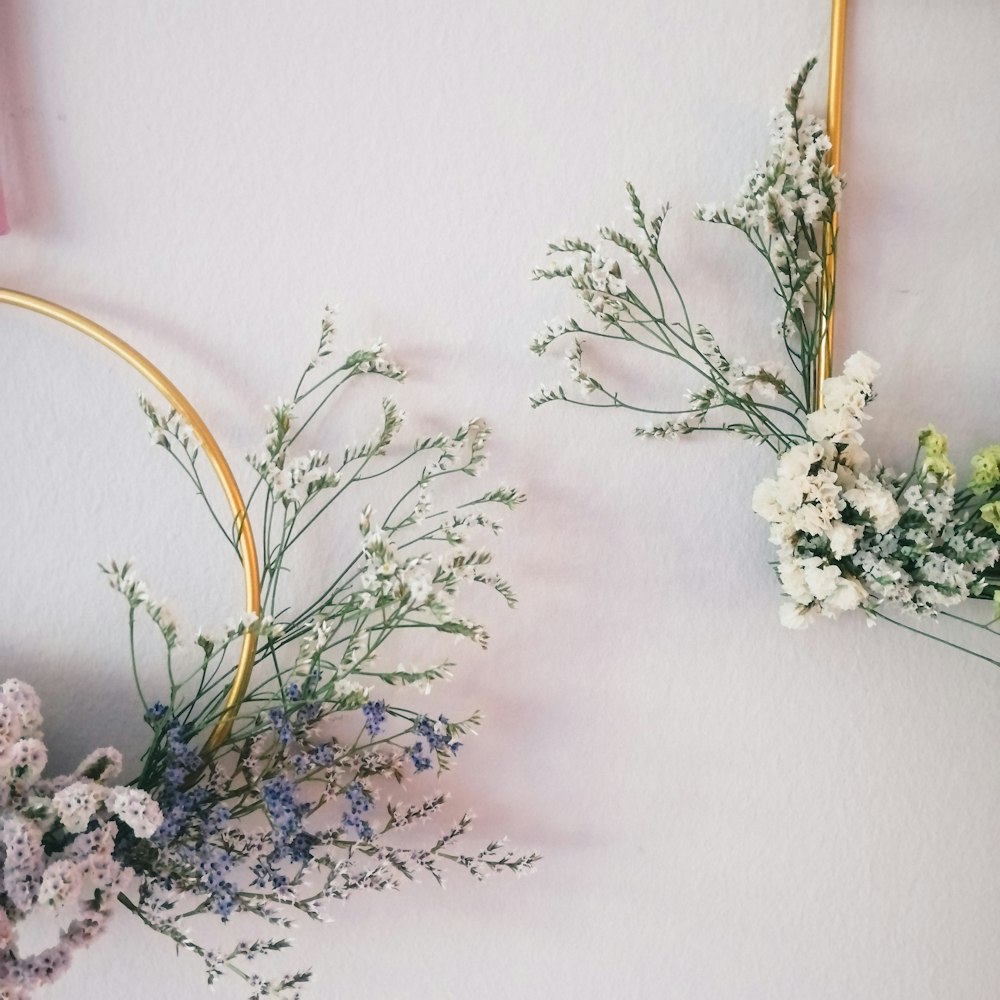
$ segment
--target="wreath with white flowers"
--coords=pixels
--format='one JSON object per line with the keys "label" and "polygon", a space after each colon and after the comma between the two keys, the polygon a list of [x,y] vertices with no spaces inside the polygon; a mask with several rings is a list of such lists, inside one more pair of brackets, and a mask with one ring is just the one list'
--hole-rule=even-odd
{"label": "wreath with white flowers", "polygon": [[[752,508],[771,525],[770,538],[776,549],[775,568],[785,600],[780,609],[781,622],[794,629],[859,608],[872,623],[882,618],[1000,666],[1000,659],[927,628],[936,617],[952,618],[959,629],[987,632],[1000,617],[1000,445],[989,445],[973,457],[971,478],[960,488],[944,435],[929,426],[919,433],[912,468],[900,474],[873,460],[864,447],[862,429],[880,366],[863,352],[846,359],[842,374],[820,381],[817,372],[835,296],[836,215],[844,184],[827,159],[830,141],[819,118],[801,112],[802,91],[816,60],[811,58],[790,83],[781,109],[772,117],[768,160],[749,175],[732,206],[700,205],[697,218],[738,230],[765,263],[783,308],[773,326],[784,360],[751,364],[725,354],[711,331],[695,323],[659,246],[667,208],[648,216],[632,185],[627,186],[636,231],[601,228],[598,241],[575,239],[550,244],[551,262],[535,270],[535,278],[568,281],[584,305],[587,317],[553,321],[534,341],[531,350],[542,356],[557,340],[570,339],[566,360],[579,394],[545,386],[531,399],[534,406],[556,401],[654,416],[634,431],[640,437],[668,439],[703,432],[732,433],[770,448],[777,457],[777,474],[757,485]],[[583,360],[587,340],[616,341],[686,367],[700,379],[679,408],[631,402],[606,384]],[[992,623],[954,609],[970,598],[991,598],[997,603]],[[628,264],[637,278],[625,281]]]}
{"label": "wreath with white flowers", "polygon": [[[525,499],[517,489],[500,486],[463,495],[453,487],[482,472],[489,430],[480,419],[403,447],[398,440],[405,416],[391,399],[384,399],[378,426],[369,440],[345,446],[339,456],[301,448],[300,435],[350,383],[365,377],[402,381],[406,373],[387,358],[382,344],[337,357],[332,316],[325,318],[317,350],[290,399],[273,405],[263,445],[246,457],[254,475],[248,507],[262,534],[259,579],[263,610],[185,643],[182,629],[137,575],[131,562],[109,562],[103,571],[127,605],[130,660],[150,738],[137,777],[117,785],[123,758],[113,747],[96,749],[72,774],[45,778],[46,753],[39,700],[31,686],[14,678],[0,685],[0,1000],[23,1000],[64,971],[74,951],[92,942],[119,904],[204,962],[209,983],[227,971],[245,980],[251,997],[299,997],[308,971],[270,976],[265,958],[290,946],[284,933],[296,913],[322,920],[330,903],[362,889],[382,890],[424,873],[441,882],[448,865],[481,878],[493,871],[524,872],[534,865],[537,855],[512,853],[498,840],[467,850],[468,812],[444,824],[416,847],[410,827],[433,822],[446,800],[431,778],[451,765],[479,716],[456,720],[410,704],[407,692],[426,692],[453,668],[449,660],[408,667],[406,649],[418,629],[486,646],[485,628],[459,614],[455,603],[467,585],[485,585],[514,606],[514,591],[491,568],[491,553],[478,539],[501,530],[492,508],[514,508]],[[289,559],[323,514],[343,502],[355,503],[357,534],[353,552],[296,607],[286,602]],[[182,467],[236,554],[243,528],[215,510],[201,482],[199,440],[179,414],[141,400],[153,441]],[[224,714],[239,650],[249,632],[256,636],[256,667],[230,731],[209,754],[201,748]],[[259,918],[278,934],[219,947],[217,926],[239,912]],[[154,687],[138,661],[136,633],[151,628],[161,641],[165,667]],[[18,930],[30,918],[48,923],[54,943],[32,955],[19,949]]]}

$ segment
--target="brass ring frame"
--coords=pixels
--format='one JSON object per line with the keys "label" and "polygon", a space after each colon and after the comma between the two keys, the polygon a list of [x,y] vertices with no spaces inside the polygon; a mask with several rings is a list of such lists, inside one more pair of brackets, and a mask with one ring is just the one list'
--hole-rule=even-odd
{"label": "brass ring frame", "polygon": [[[845,36],[847,0],[832,0],[827,110],[827,131],[831,144],[828,161],[833,170],[840,173]],[[838,219],[835,213],[832,222],[824,226],[825,268],[821,305],[823,315],[819,349],[816,362],[816,396],[819,406],[823,406],[823,381],[831,376],[834,344],[834,317],[835,301],[830,298],[836,275],[836,242]]]}
{"label": "brass ring frame", "polygon": [[[174,384],[144,356],[108,330],[75,312],[40,298],[22,292],[0,289],[0,302],[41,314],[86,335],[118,355],[158,390],[171,406],[190,426],[220,483],[233,516],[233,523],[239,526],[238,549],[243,567],[246,612],[257,617],[260,612],[260,584],[256,549],[245,503],[228,463],[209,429],[191,404]],[[256,651],[257,633],[248,629],[244,634],[239,662],[220,717],[201,752],[207,756],[227,740],[248,686]]]}

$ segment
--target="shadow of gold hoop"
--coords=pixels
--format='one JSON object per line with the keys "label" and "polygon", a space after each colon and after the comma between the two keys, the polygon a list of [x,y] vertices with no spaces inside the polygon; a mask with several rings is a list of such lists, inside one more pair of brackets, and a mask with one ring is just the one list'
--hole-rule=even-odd
{"label": "shadow of gold hoop", "polygon": [[[234,525],[239,527],[238,549],[243,567],[246,612],[256,617],[260,611],[260,585],[256,549],[245,503],[227,461],[210,431],[192,405],[172,382],[144,356],[108,330],[69,309],[28,294],[0,288],[0,302],[38,313],[79,331],[115,353],[152,384],[191,428],[220,483],[232,513]],[[256,652],[257,633],[248,629],[244,634],[239,662],[220,717],[202,750],[204,755],[210,754],[227,740],[248,686]]]}

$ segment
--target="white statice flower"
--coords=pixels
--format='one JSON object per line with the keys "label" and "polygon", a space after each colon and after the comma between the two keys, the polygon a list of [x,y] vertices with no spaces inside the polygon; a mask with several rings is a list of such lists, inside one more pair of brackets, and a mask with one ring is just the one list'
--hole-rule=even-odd
{"label": "white statice flower", "polygon": [[804,487],[801,481],[805,476],[793,478],[765,479],[755,489],[752,501],[752,508],[755,513],[773,523],[780,523],[795,513],[801,508],[804,496]]}
{"label": "white statice flower", "polygon": [[108,566],[102,568],[112,589],[122,594],[132,608],[137,608],[151,600],[147,585],[138,577],[130,560],[120,563],[114,560],[109,560]]}
{"label": "white statice flower", "polygon": [[0,685],[0,700],[17,720],[20,727],[20,735],[29,736],[35,735],[40,731],[42,720],[40,699],[34,689],[29,685],[12,677]]}
{"label": "white statice flower", "polygon": [[797,205],[795,200],[786,196],[784,191],[785,185],[783,180],[773,184],[763,193],[761,218],[763,231],[771,236],[781,236],[783,232],[794,229]]}
{"label": "white statice flower", "polygon": [[848,611],[862,606],[868,597],[867,592],[857,578],[841,576],[838,580],[835,589],[824,599],[823,604],[824,611],[832,616],[844,611]]}
{"label": "white statice flower", "polygon": [[317,350],[308,364],[307,371],[315,369],[322,369],[328,367],[333,353],[333,346],[337,331],[336,324],[336,318],[340,307],[336,305],[326,307],[325,315],[321,324],[321,334]]}
{"label": "white statice flower", "polygon": [[301,669],[308,670],[308,666],[317,655],[325,651],[336,635],[336,622],[323,618],[317,618],[306,623],[307,632],[299,645],[296,661]]}
{"label": "white statice flower", "polygon": [[[312,496],[320,491],[337,485],[340,479],[329,463],[328,454],[315,450],[310,450],[294,459],[288,455],[289,437],[295,417],[294,404],[280,399],[266,409],[271,416],[261,450],[246,456],[248,462],[268,486],[275,501],[298,511]],[[370,352],[359,352],[354,362],[359,370],[370,371],[379,361],[380,353],[374,350]]]}
{"label": "white statice flower", "polygon": [[355,698],[360,702],[366,700],[369,694],[370,688],[351,678],[347,677],[336,680],[333,689],[333,699],[345,699]]}
{"label": "white statice flower", "polygon": [[96,782],[88,779],[73,782],[53,795],[53,804],[62,825],[70,833],[81,833],[86,830],[92,818],[103,803],[108,790]]}
{"label": "white statice flower", "polygon": [[403,381],[407,371],[385,357],[386,345],[381,340],[377,340],[371,347],[365,350],[356,351],[347,358],[346,365],[358,373],[374,373],[396,381]]}
{"label": "white statice flower", "polygon": [[794,445],[778,458],[777,475],[760,483],[753,494],[753,510],[771,524],[770,538],[777,551],[776,571],[788,601],[782,607],[779,618],[789,628],[803,628],[818,616],[834,617],[860,607],[870,612],[889,601],[914,614],[933,614],[982,591],[985,572],[1000,560],[1000,550],[992,540],[957,526],[952,518],[955,496],[953,479],[927,476],[914,483],[874,464],[863,445],[860,431],[879,366],[868,355],[856,354],[849,359],[842,374],[824,382],[823,407],[807,416],[807,430],[813,442]]}
{"label": "white statice flower", "polygon": [[427,603],[433,595],[433,579],[428,572],[410,574],[407,582],[410,595],[410,599],[415,607],[420,607]]}
{"label": "white statice flower", "polygon": [[828,469],[819,469],[815,474],[799,479],[799,485],[803,490],[803,504],[793,516],[791,524],[800,530],[809,530],[813,533],[824,533],[839,520],[843,505],[843,501],[835,473]]}
{"label": "white statice flower", "polygon": [[838,520],[825,531],[830,545],[831,553],[834,558],[843,558],[850,555],[856,551],[857,544],[863,532],[863,527],[859,525],[850,525]]}
{"label": "white statice flower", "polygon": [[823,397],[824,409],[832,411],[846,410],[859,417],[868,400],[870,391],[870,383],[866,384],[844,375],[826,379],[823,384]]}
{"label": "white statice flower", "polygon": [[[705,221],[733,226],[745,232],[768,259],[784,306],[782,316],[775,322],[774,331],[792,351],[797,351],[815,328],[826,259],[823,230],[838,210],[843,183],[827,160],[831,144],[821,120],[800,110],[802,91],[816,60],[811,58],[790,83],[782,106],[772,114],[770,125],[770,146],[766,160],[755,167],[742,185],[733,204],[699,206],[695,216]],[[744,396],[745,380],[740,371],[732,391]],[[755,390],[766,394],[768,385],[780,395],[781,389],[771,382],[755,385]],[[813,438],[827,438],[827,433],[818,431]],[[853,378],[856,372],[847,371],[848,377]]]}
{"label": "white statice flower", "polygon": [[756,394],[760,398],[766,400],[775,400],[786,387],[790,374],[788,367],[778,362],[750,365],[746,364],[741,358],[731,363],[729,372],[727,374],[729,389],[735,395],[746,397]]}
{"label": "white statice flower", "polygon": [[806,628],[817,613],[816,608],[807,606],[796,602],[785,602],[779,608],[779,619],[782,625],[788,628],[797,630]]}
{"label": "white statice flower", "polygon": [[870,388],[880,371],[881,366],[869,356],[863,352],[856,352],[846,360],[844,367],[844,376]]}
{"label": "white statice flower", "polygon": [[419,524],[423,522],[431,512],[433,508],[433,501],[432,496],[429,490],[422,487],[419,491],[417,501],[412,512],[411,517],[415,524]]}
{"label": "white statice flower", "polygon": [[779,560],[777,569],[783,592],[797,604],[803,607],[812,607],[816,597],[806,578],[804,562],[786,558]]}
{"label": "white statice flower", "polygon": [[788,450],[779,457],[777,466],[779,477],[784,480],[793,480],[808,476],[812,470],[830,456],[828,450],[821,444],[813,442],[794,446]]}
{"label": "white statice flower", "polygon": [[844,492],[844,500],[856,510],[866,514],[871,518],[876,531],[883,534],[896,525],[900,519],[901,511],[892,492],[878,480],[863,474],[857,477],[857,486]]}
{"label": "white statice flower", "polygon": [[362,515],[361,528],[363,539],[362,551],[367,566],[359,578],[359,599],[362,607],[367,609],[380,605],[389,600],[398,600],[413,593],[414,586],[425,602],[430,593],[424,582],[425,572],[420,568],[426,560],[420,556],[405,558],[399,553],[387,534],[373,522],[370,508],[366,508]]}
{"label": "white statice flower", "polygon": [[852,409],[823,409],[808,414],[806,422],[807,431],[811,438],[820,441],[828,441],[835,444],[860,444],[861,419]]}
{"label": "white statice flower", "polygon": [[[284,633],[286,626],[282,623],[278,622],[270,615],[245,611],[238,618],[231,620],[224,625],[224,638],[220,641],[226,643],[246,633],[255,633],[263,641],[279,637]],[[202,635],[203,641],[216,645],[220,644]]]}
{"label": "white statice flower", "polygon": [[570,279],[574,288],[578,291],[587,308],[595,317],[608,323],[612,322],[624,308],[624,299],[628,291],[627,284],[623,279],[620,265],[617,261],[607,258],[600,252],[592,247],[581,247],[574,254],[568,266]]}
{"label": "white statice flower", "polygon": [[126,787],[114,788],[107,800],[108,810],[129,825],[136,835],[143,838],[151,838],[163,821],[162,813],[156,802],[146,793],[138,789]]}
{"label": "white statice flower", "polygon": [[835,593],[842,578],[841,570],[837,565],[825,562],[818,557],[812,557],[803,561],[802,566],[803,582],[814,600],[821,603]]}
{"label": "white statice flower", "polygon": [[140,393],[139,400],[140,405],[147,418],[150,443],[171,450],[171,440],[175,440],[192,457],[198,453],[197,438],[189,424],[173,408],[165,409],[158,407]]}
{"label": "white statice flower", "polygon": [[83,881],[81,868],[78,862],[68,859],[60,859],[50,863],[45,870],[38,893],[38,904],[60,907],[75,899],[81,890]]}
{"label": "white statice flower", "polygon": [[838,449],[840,458],[839,469],[850,472],[852,481],[856,474],[867,474],[872,466],[872,459],[865,450],[861,442],[852,442]]}
{"label": "white statice flower", "polygon": [[10,775],[10,780],[18,782],[25,786],[33,785],[41,776],[47,762],[47,751],[43,742],[34,736],[17,740],[4,751],[0,760],[0,768]]}
{"label": "white statice flower", "polygon": [[580,340],[576,339],[566,355],[566,360],[572,380],[581,386],[581,390],[586,394],[600,388],[600,383],[583,368],[583,348]]}
{"label": "white statice flower", "polygon": [[0,831],[0,845],[4,850],[2,881],[3,892],[11,906],[23,912],[30,910],[45,870],[46,858],[42,843],[43,832],[39,825],[29,818],[5,810]]}
{"label": "white statice flower", "polygon": [[20,738],[21,732],[20,720],[13,705],[0,699],[0,752]]}
{"label": "white statice flower", "polygon": [[635,432],[637,436],[651,439],[674,440],[695,430],[700,426],[703,420],[690,418],[672,421],[666,421],[659,423],[650,423],[637,428]]}
{"label": "white statice flower", "polygon": [[801,208],[804,221],[810,225],[815,225],[821,221],[829,206],[829,198],[817,190],[813,189],[807,191],[801,202]]}
{"label": "white statice flower", "polygon": [[814,116],[799,114],[799,104],[802,87],[816,60],[810,60],[792,82],[785,96],[784,106],[771,116],[770,150],[767,160],[746,179],[735,204],[729,206],[709,205],[700,206],[696,215],[707,221],[728,223],[749,231],[754,229],[767,236],[778,237],[772,242],[783,245],[787,237],[796,233],[799,227],[815,227],[830,219],[838,207],[843,183],[826,161],[831,142],[825,132],[824,123]]}
{"label": "white statice flower", "polygon": [[568,332],[577,328],[575,321],[567,321],[560,319],[555,319],[544,324],[544,333],[537,334],[530,345],[532,352],[541,356],[553,342],[563,336]]}
{"label": "white statice flower", "polygon": [[328,456],[321,451],[310,450],[306,454],[293,459],[283,458],[281,464],[269,463],[263,476],[270,486],[275,500],[296,509],[301,508],[308,499],[321,490],[336,486],[339,482],[339,477],[330,465]]}

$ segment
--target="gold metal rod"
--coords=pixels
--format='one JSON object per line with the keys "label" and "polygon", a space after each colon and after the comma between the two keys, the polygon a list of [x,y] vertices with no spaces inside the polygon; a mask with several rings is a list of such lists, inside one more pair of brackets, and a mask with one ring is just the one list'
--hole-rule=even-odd
{"label": "gold metal rod", "polygon": [[[256,548],[245,504],[229,465],[213,436],[195,409],[175,385],[144,356],[111,332],[79,314],[43,299],[22,292],[0,289],[0,303],[5,303],[43,315],[83,333],[118,355],[155,387],[191,428],[219,481],[239,531],[238,546],[243,568],[246,611],[256,617],[260,611],[260,584]],[[220,717],[203,748],[203,754],[207,756],[228,738],[248,685],[256,653],[257,637],[255,632],[247,630],[244,635],[239,662]]]}
{"label": "gold metal rod", "polygon": [[[847,0],[832,0],[827,111],[827,131],[831,144],[828,161],[835,174],[840,172],[845,36]],[[816,390],[818,407],[823,405],[823,381],[831,376],[834,345],[834,287],[836,275],[837,238],[838,218],[836,212],[830,222],[824,226],[825,269],[821,297],[821,334],[816,366]]]}

